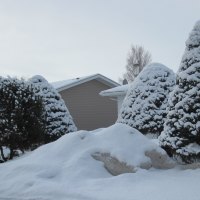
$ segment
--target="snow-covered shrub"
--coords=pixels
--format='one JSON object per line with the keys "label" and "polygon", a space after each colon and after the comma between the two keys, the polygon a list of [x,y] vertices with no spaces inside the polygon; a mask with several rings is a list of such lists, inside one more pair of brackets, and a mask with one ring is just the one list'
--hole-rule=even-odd
{"label": "snow-covered shrub", "polygon": [[[9,78],[1,78],[0,81],[0,139],[1,155],[2,153],[2,146],[10,148],[10,159],[12,159],[14,155],[15,150],[19,149],[23,151],[41,143],[43,139],[44,135],[43,112],[43,108],[42,101],[40,97],[34,94],[32,85],[28,84],[23,80],[20,80],[16,78],[12,78],[8,77]],[[4,158],[3,154],[1,157]]]}
{"label": "snow-covered shrub", "polygon": [[175,84],[175,76],[174,72],[165,66],[161,64],[157,63],[152,63],[144,68],[131,85],[129,90],[124,100],[117,122],[127,124],[132,127],[137,129],[144,134],[153,134],[156,138],[160,134],[163,129],[163,125],[167,114],[166,110],[169,93],[171,92]]}
{"label": "snow-covered shrub", "polygon": [[44,110],[46,118],[46,130],[45,143],[56,140],[57,139],[63,135],[67,133],[76,131],[77,129],[67,108],[63,100],[58,92],[50,85],[46,79],[39,75],[36,75],[30,79],[30,82],[34,84],[37,88],[35,91],[35,93],[41,96],[44,104]]}
{"label": "snow-covered shrub", "polygon": [[160,143],[163,148],[167,151],[170,156],[172,156],[178,160],[183,162],[190,163],[196,161],[200,161],[200,21],[198,21],[189,36],[189,38],[186,42],[186,47],[185,52],[182,59],[178,73],[177,72],[176,84],[175,88],[170,97],[169,106],[169,111],[165,125],[162,133],[160,137]]}

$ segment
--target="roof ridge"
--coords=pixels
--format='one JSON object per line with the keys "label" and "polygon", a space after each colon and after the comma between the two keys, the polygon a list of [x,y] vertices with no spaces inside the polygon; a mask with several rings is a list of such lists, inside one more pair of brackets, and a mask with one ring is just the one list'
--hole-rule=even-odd
{"label": "roof ridge", "polygon": [[103,75],[99,73],[98,73],[91,75],[87,76],[79,77],[71,79],[64,80],[53,82],[52,81],[51,85],[58,90],[61,90],[59,91],[66,89],[80,84],[88,81],[92,80],[97,77],[97,78],[99,77],[100,78],[106,82],[107,82],[111,85],[113,86],[117,86],[119,85],[118,83]]}

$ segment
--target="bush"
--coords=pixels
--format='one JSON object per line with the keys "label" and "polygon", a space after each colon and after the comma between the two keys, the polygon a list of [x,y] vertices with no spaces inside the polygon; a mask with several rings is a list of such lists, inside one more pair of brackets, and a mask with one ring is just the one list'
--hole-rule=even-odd
{"label": "bush", "polygon": [[33,86],[31,84],[27,84],[24,80],[20,80],[13,78],[7,77],[9,78],[1,78],[0,81],[0,145],[1,149],[4,146],[9,147],[10,151],[10,159],[12,159],[14,155],[15,149],[20,149],[23,153],[23,151],[34,147],[42,143],[44,136],[44,121],[42,100],[39,96],[35,95]]}
{"label": "bush", "polygon": [[36,89],[35,88],[35,93],[41,97],[44,105],[44,115],[46,116],[45,127],[46,127],[45,142],[46,143],[53,141],[57,139],[63,135],[67,133],[76,131],[77,129],[69,112],[65,104],[65,103],[58,92],[49,84],[47,80],[46,80],[41,76],[38,75],[33,77],[30,80],[31,83],[35,85]]}
{"label": "bush", "polygon": [[171,92],[175,84],[175,76],[173,71],[161,64],[157,63],[152,63],[144,68],[141,72],[136,78],[134,82],[130,86],[130,88],[124,100],[117,122],[127,124],[132,127],[138,129],[141,133],[146,134],[152,134],[155,138],[160,134],[163,129],[164,122],[167,114],[166,110],[169,93]]}
{"label": "bush", "polygon": [[169,106],[169,111],[165,125],[162,133],[160,137],[160,145],[167,151],[170,156],[172,156],[179,161],[186,163],[190,163],[195,162],[200,160],[200,20],[194,27],[186,43],[186,47],[185,52],[182,59],[179,70],[177,74],[176,82],[176,86],[170,97]]}

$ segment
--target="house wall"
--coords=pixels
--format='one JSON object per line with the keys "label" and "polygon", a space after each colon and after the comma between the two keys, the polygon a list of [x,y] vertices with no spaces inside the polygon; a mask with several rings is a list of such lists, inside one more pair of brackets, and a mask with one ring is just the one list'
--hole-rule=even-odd
{"label": "house wall", "polygon": [[105,97],[100,96],[99,93],[104,90],[109,89],[110,87],[96,80],[92,80],[74,87],[67,89],[63,91],[59,92],[64,100],[68,109],[69,109],[70,113],[71,114],[76,125],[79,130],[91,130],[103,127],[105,127],[109,126],[115,122],[117,118],[117,102],[112,100]]}

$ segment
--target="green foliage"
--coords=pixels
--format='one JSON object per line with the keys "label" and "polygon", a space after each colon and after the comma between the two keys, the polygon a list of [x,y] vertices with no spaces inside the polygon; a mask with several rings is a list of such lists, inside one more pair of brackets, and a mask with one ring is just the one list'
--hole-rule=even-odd
{"label": "green foliage", "polygon": [[162,133],[160,139],[160,143],[163,148],[167,151],[169,155],[173,157],[179,161],[186,163],[192,163],[200,160],[200,20],[194,27],[186,43],[186,47],[177,76],[176,80],[176,86],[170,97],[169,101],[169,105],[167,119]]}
{"label": "green foliage", "polygon": [[44,135],[44,129],[45,131],[44,123],[43,108],[42,99],[34,94],[34,90],[33,85],[27,83],[23,80],[19,80],[15,78],[1,78],[0,87],[0,146],[4,146],[9,147],[11,152],[10,155],[10,159],[12,159],[14,155],[14,150],[19,149],[23,152],[25,150],[33,148],[39,144],[43,143]]}
{"label": "green foliage", "polygon": [[134,81],[130,86],[129,90],[125,98],[120,112],[118,118],[117,122],[126,124],[138,130],[142,133],[146,135],[151,133],[151,136],[156,137],[162,132],[167,113],[166,108],[168,104],[168,99],[169,95],[173,88],[175,84],[175,76],[174,72],[165,66],[159,63],[152,63],[144,68]]}
{"label": "green foliage", "polygon": [[37,75],[28,80],[35,86],[35,93],[41,97],[44,105],[44,115],[46,116],[45,123],[45,137],[44,142],[47,143],[51,142],[56,140],[65,134],[72,132],[77,131],[77,129],[69,112],[61,96],[56,90],[56,89],[51,86],[46,79],[41,76]]}

